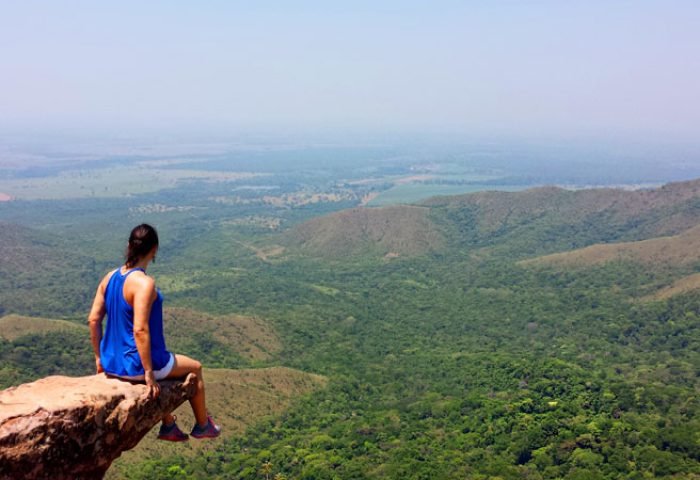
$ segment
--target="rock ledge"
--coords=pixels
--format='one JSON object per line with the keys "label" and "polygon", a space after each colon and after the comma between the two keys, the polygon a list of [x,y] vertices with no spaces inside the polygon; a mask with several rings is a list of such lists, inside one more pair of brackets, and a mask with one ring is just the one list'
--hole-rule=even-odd
{"label": "rock ledge", "polygon": [[132,383],[100,374],[95,376],[77,377],[51,376],[37,381],[0,391],[0,479],[87,479],[102,478],[113,461],[124,451],[133,448],[167,412],[171,412],[196,392],[196,375],[190,374],[185,380],[160,381],[161,393],[158,399],[147,399],[147,387],[142,383]]}

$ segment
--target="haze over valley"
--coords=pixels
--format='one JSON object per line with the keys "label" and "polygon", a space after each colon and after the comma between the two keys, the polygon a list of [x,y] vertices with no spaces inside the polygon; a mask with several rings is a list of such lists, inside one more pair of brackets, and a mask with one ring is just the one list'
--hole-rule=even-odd
{"label": "haze over valley", "polygon": [[[2,390],[53,375],[92,376],[96,368],[86,320],[100,278],[121,264],[129,229],[144,222],[155,226],[161,238],[156,262],[147,268],[164,297],[164,325],[168,348],[203,362],[209,410],[223,427],[222,440],[181,444],[158,441],[154,430],[110,466],[108,479],[366,479],[583,480],[700,479],[700,75],[698,2],[456,2],[224,2],[36,2],[32,0],[0,6],[0,383]],[[176,410],[183,431],[193,422],[187,405]]]}

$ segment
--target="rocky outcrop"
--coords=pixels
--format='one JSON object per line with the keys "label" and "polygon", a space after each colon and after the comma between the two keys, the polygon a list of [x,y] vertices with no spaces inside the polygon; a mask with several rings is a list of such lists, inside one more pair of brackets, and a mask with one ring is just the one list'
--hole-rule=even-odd
{"label": "rocky outcrop", "polygon": [[164,414],[172,411],[196,392],[196,377],[191,374],[183,381],[169,380],[160,382],[161,392],[157,399],[148,399],[146,385],[112,378],[100,374],[84,377],[52,376],[0,392],[0,479],[88,479],[101,478],[114,460],[124,451],[133,448],[160,420]]}

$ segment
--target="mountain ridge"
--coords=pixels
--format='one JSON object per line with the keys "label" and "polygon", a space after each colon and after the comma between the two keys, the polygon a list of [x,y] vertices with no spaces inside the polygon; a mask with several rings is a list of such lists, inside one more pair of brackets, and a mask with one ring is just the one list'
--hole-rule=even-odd
{"label": "mountain ridge", "polygon": [[306,221],[285,233],[283,242],[305,255],[326,258],[340,258],[372,252],[376,256],[413,256],[446,251],[452,249],[494,247],[525,257],[570,250],[600,243],[643,240],[663,236],[675,235],[700,222],[700,179],[691,181],[671,183],[658,188],[631,191],[615,188],[568,190],[553,186],[538,187],[520,192],[480,192],[454,196],[434,197],[418,204],[383,207],[359,207],[329,214]]}

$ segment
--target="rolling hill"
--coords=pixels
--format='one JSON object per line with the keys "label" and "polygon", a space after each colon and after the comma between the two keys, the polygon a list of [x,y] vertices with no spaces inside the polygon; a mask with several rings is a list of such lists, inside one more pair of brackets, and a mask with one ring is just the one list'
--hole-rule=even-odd
{"label": "rolling hill", "polygon": [[164,321],[169,349],[176,351],[189,352],[194,342],[200,344],[208,339],[225,348],[232,350],[246,361],[259,361],[268,360],[281,349],[281,342],[274,330],[262,319],[255,317],[249,317],[238,315],[223,315],[219,316],[184,308],[164,308]]}
{"label": "rolling hill", "polygon": [[396,256],[400,255],[411,256],[423,254],[439,249],[444,245],[443,234],[430,218],[430,209],[424,207],[408,206],[392,206],[376,208],[355,208],[312,219],[294,228],[287,236],[286,243],[304,254],[329,258],[337,258],[368,255],[367,254]]}
{"label": "rolling hill", "polygon": [[22,316],[14,314],[10,314],[0,318],[0,338],[7,340],[12,341],[27,335],[42,334],[49,334],[66,331],[79,332],[89,335],[87,324],[82,325],[67,321],[33,317]]}
{"label": "rolling hill", "polygon": [[[617,225],[632,227],[635,220],[644,220],[639,227],[640,234],[657,236],[674,233],[687,228],[688,220],[698,220],[700,213],[694,209],[700,197],[700,179],[686,182],[671,183],[656,189],[643,189],[631,191],[611,188],[570,191],[556,187],[543,187],[517,192],[484,192],[448,197],[436,197],[423,202],[423,206],[468,210],[473,213],[477,228],[481,234],[494,234],[519,225],[527,224],[546,217],[552,223],[573,224],[597,220],[607,226]],[[661,218],[657,212],[665,212],[671,214]]]}
{"label": "rolling hill", "polygon": [[630,261],[648,266],[667,267],[672,266],[677,267],[695,263],[700,261],[700,226],[696,226],[678,235],[662,237],[639,241],[592,245],[581,249],[548,255],[518,262],[522,265],[558,267],[573,267],[590,266],[615,261]]}
{"label": "rolling hill", "polygon": [[537,188],[520,192],[484,192],[452,197],[436,197],[421,204],[436,211],[433,217],[442,216],[444,223],[452,229],[451,242],[458,247],[494,247],[501,253],[522,257],[569,250],[599,243],[641,240],[662,236],[677,235],[700,222],[700,179],[688,182],[672,183],[656,189],[629,191],[618,189],[595,189],[571,191],[555,187]]}

